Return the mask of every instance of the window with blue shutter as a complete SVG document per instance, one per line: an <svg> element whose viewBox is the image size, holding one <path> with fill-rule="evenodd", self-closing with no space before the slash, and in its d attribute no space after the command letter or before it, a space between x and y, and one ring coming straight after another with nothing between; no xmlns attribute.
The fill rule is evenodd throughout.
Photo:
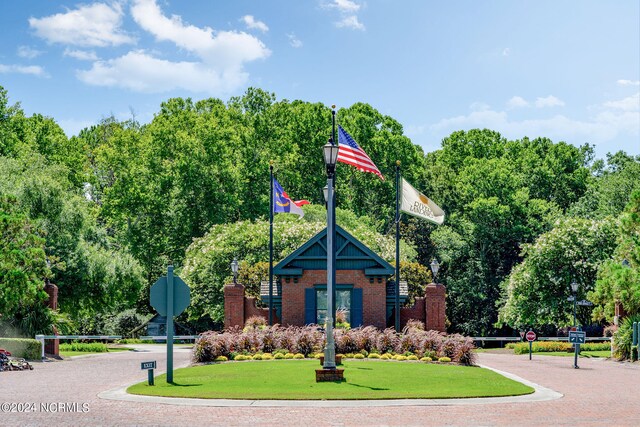
<svg viewBox="0 0 640 427"><path fill-rule="evenodd" d="M351 327L357 327L362 326L363 322L363 293L361 288L355 288L352 290L351 301Z"/></svg>
<svg viewBox="0 0 640 427"><path fill-rule="evenodd" d="M316 324L316 292L315 288L305 288L305 324Z"/></svg>

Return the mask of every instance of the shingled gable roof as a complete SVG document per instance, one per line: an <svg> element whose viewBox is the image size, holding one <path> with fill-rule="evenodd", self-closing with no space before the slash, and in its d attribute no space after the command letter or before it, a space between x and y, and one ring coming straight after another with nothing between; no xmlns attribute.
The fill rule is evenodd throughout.
<svg viewBox="0 0 640 427"><path fill-rule="evenodd" d="M394 268L387 262L341 227L336 225L336 270L363 270L366 276L389 276L394 274ZM326 245L327 229L325 228L288 256L274 267L274 274L281 276L302 276L304 269L321 270L326 270L326 262L327 254Z"/></svg>

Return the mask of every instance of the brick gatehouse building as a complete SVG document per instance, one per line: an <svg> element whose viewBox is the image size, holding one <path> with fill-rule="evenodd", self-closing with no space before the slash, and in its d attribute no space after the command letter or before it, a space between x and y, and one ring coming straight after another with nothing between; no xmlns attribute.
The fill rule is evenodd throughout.
<svg viewBox="0 0 640 427"><path fill-rule="evenodd" d="M336 226L336 295L334 299L337 310L341 310L352 327L371 325L381 329L394 326L394 284L390 277L394 275L394 267L384 260L341 227ZM327 312L326 307L326 236L327 232L325 228L275 266L273 294L274 322L287 326L292 325L323 324ZM413 306L401 308L401 327L411 318L423 322L426 329L445 331L445 286L432 283L426 286L426 295L422 298L417 298ZM224 287L225 307L225 327L242 326L250 316L268 317L268 309L258 308L254 298L245 296L243 284L231 284ZM269 301L268 282L263 282L261 288L261 301L268 305ZM400 285L401 293L400 302L402 307L407 298L407 285L401 280Z"/></svg>

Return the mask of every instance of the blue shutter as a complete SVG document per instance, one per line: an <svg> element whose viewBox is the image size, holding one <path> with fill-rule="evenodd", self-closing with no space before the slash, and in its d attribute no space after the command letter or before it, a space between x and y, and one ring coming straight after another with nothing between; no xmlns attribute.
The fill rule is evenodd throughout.
<svg viewBox="0 0 640 427"><path fill-rule="evenodd" d="M351 298L351 327L357 327L362 326L363 322L363 293L361 288L353 288Z"/></svg>
<svg viewBox="0 0 640 427"><path fill-rule="evenodd" d="M316 292L315 288L305 288L305 324L315 324L317 320L316 315Z"/></svg>

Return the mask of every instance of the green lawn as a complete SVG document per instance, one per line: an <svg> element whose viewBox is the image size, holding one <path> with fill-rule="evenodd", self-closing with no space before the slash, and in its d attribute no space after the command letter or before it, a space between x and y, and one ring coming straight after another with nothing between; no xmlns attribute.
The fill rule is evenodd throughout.
<svg viewBox="0 0 640 427"><path fill-rule="evenodd" d="M98 354L106 354L107 352L95 352L73 351L60 351L59 354L63 357L67 357L83 355ZM108 352L115 352L130 351L133 349L128 348L116 347L109 347Z"/></svg>
<svg viewBox="0 0 640 427"><path fill-rule="evenodd" d="M315 369L321 368L318 360L275 360L238 362L204 365L174 370L174 384L167 384L165 374L157 377L154 386L148 386L146 381L129 387L128 393L175 397L245 399L293 400L321 400L433 398L480 397L532 394L533 389L484 368L431 364L416 362L364 361L348 360L343 363L345 382L315 383Z"/></svg>
<svg viewBox="0 0 640 427"><path fill-rule="evenodd" d="M579 357L596 358L604 358L611 357L611 350L599 350L597 351L581 351ZM537 352L532 355L539 356L551 356L570 357L574 357L574 352ZM522 356L529 355L527 354L521 355Z"/></svg>

